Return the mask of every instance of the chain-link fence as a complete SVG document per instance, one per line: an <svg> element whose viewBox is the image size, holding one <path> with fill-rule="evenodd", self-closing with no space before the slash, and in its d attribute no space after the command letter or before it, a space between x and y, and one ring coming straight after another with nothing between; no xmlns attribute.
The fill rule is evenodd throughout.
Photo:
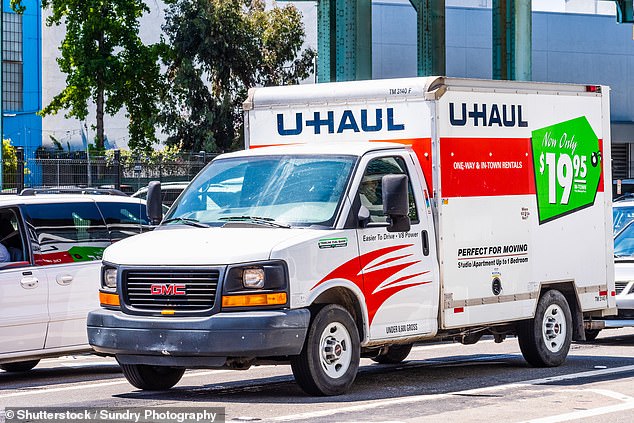
<svg viewBox="0 0 634 423"><path fill-rule="evenodd" d="M3 162L3 193L13 193L20 192L25 188L114 188L129 193L133 193L153 180L164 182L173 182L190 181L215 155L202 152L198 153L182 153L169 158L148 158L123 155L117 150L107 156L92 157L85 152L55 153L38 151L33 154L26 154L22 148L16 148L17 163Z"/></svg>

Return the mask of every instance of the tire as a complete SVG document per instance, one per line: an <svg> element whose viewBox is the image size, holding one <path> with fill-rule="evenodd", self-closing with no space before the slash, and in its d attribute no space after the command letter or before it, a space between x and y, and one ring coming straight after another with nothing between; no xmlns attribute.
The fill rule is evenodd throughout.
<svg viewBox="0 0 634 423"><path fill-rule="evenodd" d="M163 366L140 365L130 364L120 364L124 375L130 384L139 389L146 390L153 390L157 391L169 389L179 382L185 370L184 368L178 368Z"/></svg>
<svg viewBox="0 0 634 423"><path fill-rule="evenodd" d="M296 382L309 395L329 396L339 395L348 391L355 379L360 361L360 344L358 331L355 323L348 311L338 305L328 305L317 311L313 318L302 350L300 354L291 358L291 366Z"/></svg>
<svg viewBox="0 0 634 423"><path fill-rule="evenodd" d="M601 330L602 329L586 329L585 332L586 341L589 342L594 341L597 337Z"/></svg>
<svg viewBox="0 0 634 423"><path fill-rule="evenodd" d="M7 372L25 372L30 370L34 368L40 361L39 359L35 360L17 362L0 364L0 369L4 370Z"/></svg>
<svg viewBox="0 0 634 423"><path fill-rule="evenodd" d="M555 367L561 365L565 360L570 348L572 337L572 320L569 306L563 294L556 290L549 290L542 295L538 302L534 318L520 323L518 327L518 339L521 351L526 361L534 367Z"/></svg>
<svg viewBox="0 0 634 423"><path fill-rule="evenodd" d="M393 345L389 346L387 351L378 355L370 359L380 364L396 364L400 363L405 360L411 351L413 344L405 344L401 345Z"/></svg>

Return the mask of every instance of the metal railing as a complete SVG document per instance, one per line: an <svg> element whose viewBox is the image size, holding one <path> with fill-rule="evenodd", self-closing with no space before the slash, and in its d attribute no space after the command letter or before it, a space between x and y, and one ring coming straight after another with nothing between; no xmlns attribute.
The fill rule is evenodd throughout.
<svg viewBox="0 0 634 423"><path fill-rule="evenodd" d="M152 160L148 158L130 156L122 157L121 152L116 149L112 155L92 157L83 152L63 153L39 153L25 155L24 149L16 147L17 165L5 162L3 176L3 193L19 193L25 188L101 187L118 189L127 193L133 193L153 179L163 182L190 181L215 155L202 152L181 154L168 160Z"/></svg>

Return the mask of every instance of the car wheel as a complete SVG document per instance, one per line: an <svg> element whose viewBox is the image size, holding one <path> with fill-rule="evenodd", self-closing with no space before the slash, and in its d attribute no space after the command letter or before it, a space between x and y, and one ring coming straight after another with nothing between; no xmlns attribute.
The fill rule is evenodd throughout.
<svg viewBox="0 0 634 423"><path fill-rule="evenodd" d="M542 295L538 302L534 318L518 323L517 334L521 352L528 363L536 367L555 367L561 365L566 359L572 340L572 323L571 313L566 299L561 292L554 290L549 290Z"/></svg>
<svg viewBox="0 0 634 423"><path fill-rule="evenodd" d="M165 366L137 365L135 364L120 364L124 375L131 385L139 389L146 390L168 390L180 381L185 371L185 368L177 368Z"/></svg>
<svg viewBox="0 0 634 423"><path fill-rule="evenodd" d="M599 329L586 329L585 331L585 335L586 341L594 341L597 337L601 330Z"/></svg>
<svg viewBox="0 0 634 423"><path fill-rule="evenodd" d="M25 361L20 362L16 362L0 364L0 369L4 370L7 372L25 372L30 370L34 368L40 361L39 359L35 360Z"/></svg>
<svg viewBox="0 0 634 423"><path fill-rule="evenodd" d="M325 395L329 396L343 394L350 388L356 376L360 360L360 346L359 336L356 325L349 312L339 305L327 305L318 311L313 318L301 353L291 359L291 365L294 377L299 386L307 393L313 395Z"/></svg>
<svg viewBox="0 0 634 423"><path fill-rule="evenodd" d="M413 344L405 344L403 345L393 345L389 346L386 352L379 354L371 359L376 362L382 364L396 364L401 362L405 360L411 351Z"/></svg>

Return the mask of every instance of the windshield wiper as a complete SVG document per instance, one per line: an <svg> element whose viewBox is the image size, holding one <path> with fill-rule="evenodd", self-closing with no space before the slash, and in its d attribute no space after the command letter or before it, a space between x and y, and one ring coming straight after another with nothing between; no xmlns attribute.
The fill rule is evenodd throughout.
<svg viewBox="0 0 634 423"><path fill-rule="evenodd" d="M276 222L274 218L251 216L230 216L228 217L222 217L218 219L221 220L231 222L243 222L250 223L267 226L282 228L290 228L291 226L287 224Z"/></svg>
<svg viewBox="0 0 634 423"><path fill-rule="evenodd" d="M204 223L202 223L195 219L189 218L178 217L174 218L171 218L166 220L161 223L165 224L173 222L178 222L187 225L195 227L203 228L207 228L211 226Z"/></svg>

